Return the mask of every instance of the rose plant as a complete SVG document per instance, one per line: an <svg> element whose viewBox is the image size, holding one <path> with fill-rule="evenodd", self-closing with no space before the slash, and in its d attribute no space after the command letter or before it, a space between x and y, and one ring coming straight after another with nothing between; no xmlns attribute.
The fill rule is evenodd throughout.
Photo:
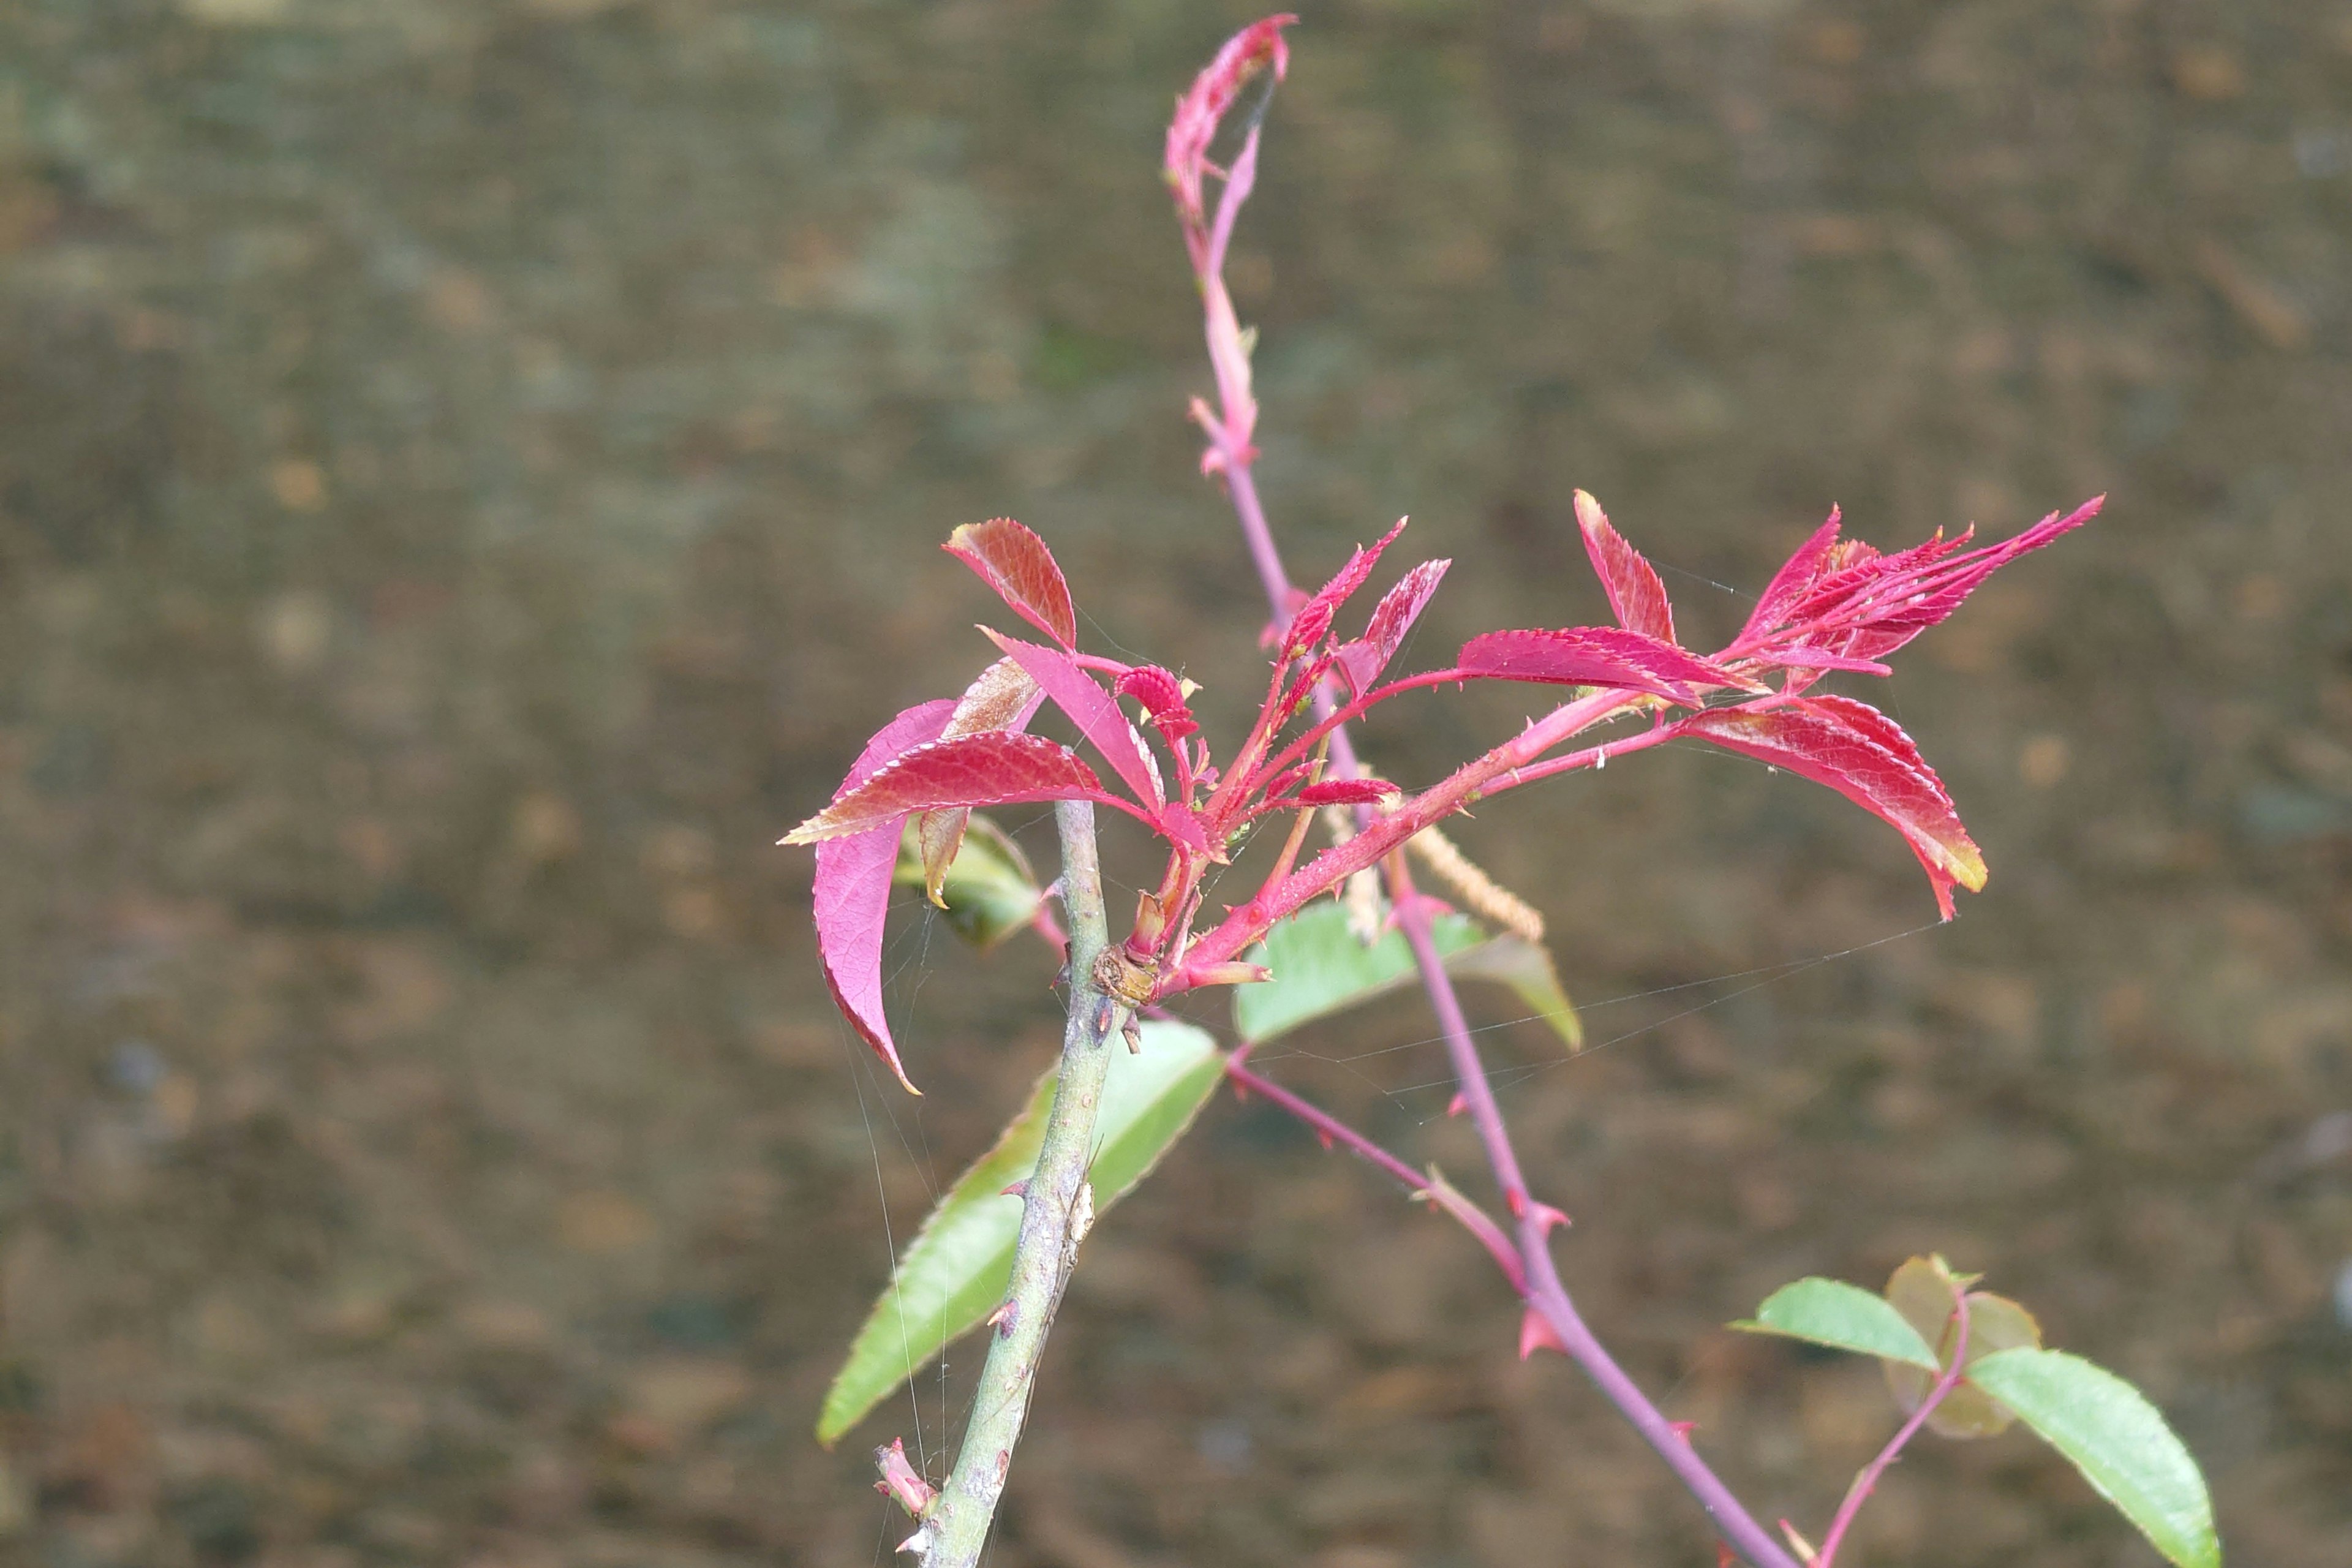
<svg viewBox="0 0 2352 1568"><path fill-rule="evenodd" d="M1212 742L1172 670L1083 651L1071 590L1044 540L1011 518L959 526L945 543L1042 642L983 627L996 655L958 695L910 707L876 732L833 799L783 840L815 846L814 906L823 967L844 1015L910 1092L913 1087L885 1014L880 958L893 889L911 885L982 937L1029 926L1066 953L1069 1000L1063 1057L1002 1140L942 1200L853 1349L819 1425L831 1442L952 1336L986 1324L990 1350L958 1462L936 1489L895 1443L877 1451L880 1482L919 1521L904 1548L929 1568L975 1563L1009 1471L1045 1335L1094 1215L1144 1175L1223 1079L1279 1105L1465 1226L1526 1304L1518 1352L1570 1355L1673 1469L1706 1511L1723 1555L1765 1568L1830 1564L1880 1472L1924 1426L1952 1436L1988 1436L2019 1418L2064 1453L2174 1563L2220 1563L2202 1477L2151 1405L2109 1373L2042 1345L2032 1317L1931 1256L1904 1265L1883 1296L1822 1279L1784 1287L1741 1326L1878 1357L1906 1417L1813 1547L1790 1525L1763 1526L1591 1336L1553 1268L1549 1235L1566 1216L1530 1194L1455 995L1457 977L1502 978L1575 1040L1537 916L1446 845L1440 825L1475 803L1678 740L1717 746L1830 786L1895 828L1919 860L1943 918L1988 873L1946 789L1906 734L1878 707L1821 687L1832 675L1886 676L1886 658L1953 613L1991 574L2092 520L2096 499L1988 546L1941 534L1892 552L1844 537L1836 511L1780 566L1734 639L1708 652L1685 645L1659 574L1581 491L1574 515L1616 624L1502 629L1472 637L1442 667L1398 675L1391 668L1451 563L1427 560L1404 572L1358 623L1349 612L1406 525L1400 521L1309 594L1290 586L1255 489L1251 347L1223 279L1227 247L1254 182L1265 105L1287 67L1286 16L1270 16L1232 37L1177 103L1163 166L1202 299L1215 395L1191 409L1207 438L1201 467L1226 489L1270 601L1269 673L1255 721L1229 746ZM1504 1207L1503 1218L1247 1066L1250 1048L1273 1034L1385 989L1412 974L1425 985ZM1402 694L1479 680L1558 687L1562 700L1515 736L1417 788L1376 776L1359 763L1349 727ZM1094 847L1096 806L1129 817L1164 848L1163 868L1121 937L1110 938ZM1059 878L1042 890L983 807L1054 802L1064 851ZM1248 899L1213 915L1204 889L1255 828L1272 824L1282 846ZM1170 997L1210 986L1238 986L1236 1048L1161 1013ZM1050 702L1093 755L1028 732ZM1459 913L1415 883L1412 853L1467 908Z"/></svg>

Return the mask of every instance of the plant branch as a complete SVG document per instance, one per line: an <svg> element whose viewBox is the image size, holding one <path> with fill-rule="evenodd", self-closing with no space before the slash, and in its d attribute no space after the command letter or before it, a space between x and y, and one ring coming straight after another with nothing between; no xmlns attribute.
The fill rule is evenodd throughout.
<svg viewBox="0 0 2352 1568"><path fill-rule="evenodd" d="M1524 1297L1556 1341L1694 1494L1721 1533L1755 1568L1798 1567L1601 1345L1578 1313L1551 1258L1546 1235L1559 1217L1557 1210L1530 1200L1521 1171L1452 983L1434 944L1429 912L1394 857L1386 857L1395 909L1441 1026L1452 1063L1496 1181L1518 1223ZM1225 476L1279 627L1290 593L1246 464L1229 456ZM1360 771L1350 738L1342 723L1330 729L1332 777L1352 777ZM1317 706L1328 713L1337 706L1328 689L1317 692ZM1311 1123L1325 1131L1323 1119L1307 1117Z"/></svg>
<svg viewBox="0 0 2352 1568"><path fill-rule="evenodd" d="M1223 1071L1234 1086L1237 1097L1257 1094L1307 1125L1327 1147L1338 1142L1414 1192L1427 1185L1425 1175L1349 1124L1287 1089L1245 1066L1251 1047L1245 1044L1227 1057Z"/></svg>
<svg viewBox="0 0 2352 1568"><path fill-rule="evenodd" d="M1087 1175L1094 1123L1109 1063L1109 1041L1118 1034L1126 1015L1092 981L1094 963L1108 940L1092 809L1086 801L1065 801L1055 805L1063 858L1060 890L1068 921L1070 997L1056 1088L1034 1173L1026 1184L1011 1284L992 1323L991 1344L956 1467L907 1549L917 1552L923 1568L973 1568L981 1556L1024 1424L1045 1342L1094 1209Z"/></svg>
<svg viewBox="0 0 2352 1568"><path fill-rule="evenodd" d="M1618 1364L1582 1321L1556 1270L1546 1237L1559 1212L1531 1200L1451 981L1434 945L1427 906L1413 894L1400 865L1381 847L1369 854L1358 847L1381 837L1369 820L1365 831L1342 849L1356 849L1363 865L1387 857L1398 921L1413 952L1492 1171L1518 1225L1525 1297L1560 1346L1654 1448L1702 1505L1724 1538L1756 1568L1798 1568L1796 1564ZM1294 595L1255 486L1248 454L1227 447L1221 452L1223 475L1278 629L1287 621ZM1330 725L1330 777L1353 777L1359 770L1350 738L1341 721ZM1579 711L1575 729L1589 725L1628 699L1612 694L1565 705ZM1543 745L1573 732L1557 714L1522 737L1522 745L1544 730L1558 730ZM1336 713L1337 704L1327 685L1316 692L1318 723ZM1600 759L1584 757L1570 765L1591 765ZM1309 1116L1309 1123L1327 1132L1323 1120ZM1522 753L1530 761L1542 748ZM1487 779L1510 772L1499 767Z"/></svg>
<svg viewBox="0 0 2352 1568"><path fill-rule="evenodd" d="M1948 1365L1922 1403L1875 1458L1854 1479L1820 1548L1812 1568L1832 1568L1833 1557L1846 1531L1884 1472L1962 1379L1966 1372L1969 1321L1967 1285L1954 1285L1954 1340Z"/></svg>

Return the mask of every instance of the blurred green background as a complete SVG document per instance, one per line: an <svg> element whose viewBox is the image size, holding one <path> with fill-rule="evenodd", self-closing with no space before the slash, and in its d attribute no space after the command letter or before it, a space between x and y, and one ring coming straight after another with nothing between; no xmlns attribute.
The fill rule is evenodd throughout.
<svg viewBox="0 0 2352 1568"><path fill-rule="evenodd" d="M1186 668L1214 731L1255 703L1262 603L1181 411L1208 378L1157 153L1171 97L1247 9L1141 4L762 5L725 0L12 0L0 25L0 1563L48 1568L880 1564L901 1532L862 1454L898 1434L938 1472L968 1356L825 1456L807 1436L835 1361L926 1204L1018 1101L1056 1035L1042 949L975 957L911 909L888 961L918 1103L883 1087L828 1005L810 941L806 854L772 848L889 712L968 679L993 603L935 546L957 522L1018 514L1060 553L1096 646ZM1544 910L1598 1050L1566 1064L1537 1025L1489 1035L1537 1188L1577 1216L1559 1253L1591 1316L1761 1511L1818 1526L1892 1421L1874 1371L1722 1333L1773 1285L1812 1270L1869 1281L1932 1247L2038 1308L2049 1336L2140 1381L2207 1463L2236 1568L2352 1565L2352 7L2335 0L1570 1L1309 6L1232 272L1261 342L1263 488L1300 577L1410 511L1406 554L1456 558L1411 660L1479 629L1599 617L1567 503L1580 484L1663 565L1699 642L1834 502L1883 544L1975 520L1997 534L2105 490L2103 520L2010 573L1908 654L1888 700L1946 776L1994 870L1947 929L1897 838L1826 792L1723 757L1676 752L1492 805L1457 837ZM1264 1110L1222 1104L1090 1245L1053 1352L992 1564L1385 1567L1709 1561L1699 1516L1562 1363L1515 1361L1513 1303L1463 1237ZM1863 1516L1862 1562L2122 1565L2156 1560L2057 1460L2022 1436L1916 1451ZM1476 1169L1412 1006L1305 1039L1279 1072L1466 1184ZM1495 699L1406 707L1363 738L1384 771L1418 782L1518 721Z"/></svg>

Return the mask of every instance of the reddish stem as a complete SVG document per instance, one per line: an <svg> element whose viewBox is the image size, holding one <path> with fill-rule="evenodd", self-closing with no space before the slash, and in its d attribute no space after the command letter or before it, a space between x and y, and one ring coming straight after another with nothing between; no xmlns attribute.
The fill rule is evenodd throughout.
<svg viewBox="0 0 2352 1568"><path fill-rule="evenodd" d="M1426 907L1410 894L1396 899L1397 918L1413 951L1494 1175L1517 1217L1528 1304L1540 1314L1564 1349L1701 1503L1720 1533L1756 1568L1799 1568L1619 1365L1582 1321L1557 1272L1546 1238L1555 1212L1528 1200L1523 1177L1452 984L1434 946ZM1266 891L1278 917L1313 895L1308 889L1288 896L1302 880L1327 889L1349 872L1374 863L1434 817L1402 826L1394 816L1366 826L1367 830ZM1226 449L1223 472L1278 629L1286 622L1292 595L1244 455ZM1519 773L1544 749L1633 699L1620 692L1566 705L1482 763L1516 751L1546 729L1559 731L1520 758ZM1355 777L1358 763L1343 722L1330 728L1332 777ZM1479 771L1474 763L1423 799L1463 781L1446 812L1479 785L1514 770L1507 764ZM1655 743L1664 732L1618 742L1618 750ZM1328 689L1318 692L1318 719L1337 710ZM1199 944L1213 949L1244 911ZM1574 729L1557 722L1570 709L1582 710ZM1338 858L1346 869L1325 872L1325 864ZM1320 1131L1331 1119L1309 1118ZM1528 781L1514 775L1501 788Z"/></svg>
<svg viewBox="0 0 2352 1568"><path fill-rule="evenodd" d="M1864 1500L1870 1496L1882 1474L1965 1375L1969 1329L1969 1315L1965 1285L1955 1285L1952 1320L1956 1326L1949 1363L1924 1401L1850 1488L1819 1550L1812 1568L1832 1568L1836 1550Z"/></svg>
<svg viewBox="0 0 2352 1568"><path fill-rule="evenodd" d="M1229 1056L1223 1071L1241 1091L1257 1094L1312 1127L1325 1142L1341 1143L1414 1192L1427 1186L1426 1176L1334 1115L1245 1066L1251 1047L1245 1044Z"/></svg>

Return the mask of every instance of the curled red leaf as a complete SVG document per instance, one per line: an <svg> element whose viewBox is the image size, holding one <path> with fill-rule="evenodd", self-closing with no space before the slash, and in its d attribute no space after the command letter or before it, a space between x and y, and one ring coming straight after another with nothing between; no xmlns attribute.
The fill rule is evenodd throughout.
<svg viewBox="0 0 2352 1568"><path fill-rule="evenodd" d="M1182 682L1172 673L1157 666L1141 666L1128 669L1114 681L1116 694L1136 700L1171 742L1198 731L1199 726L1187 704Z"/></svg>
<svg viewBox="0 0 2352 1568"><path fill-rule="evenodd" d="M1580 489L1573 496L1577 520L1590 559L1602 584L1618 622L1623 627L1673 645L1675 639L1671 606L1659 574L1647 560L1618 534L1593 497Z"/></svg>
<svg viewBox="0 0 2352 1568"><path fill-rule="evenodd" d="M865 831L816 844L813 901L822 968L845 1017L910 1092L917 1092L906 1074L888 1030L882 1000L880 965L885 924L902 818L894 816ZM848 795L884 766L913 748L937 739L957 706L944 698L904 710L869 742L851 768L836 798Z"/></svg>
<svg viewBox="0 0 2352 1568"><path fill-rule="evenodd" d="M1188 238L1205 234L1207 224L1203 197L1204 177L1214 170L1207 156L1221 122L1244 86L1270 65L1278 81L1286 73L1287 51L1281 29L1297 21L1295 16L1285 14L1265 17L1232 36L1179 100L1166 134L1163 173L1174 193Z"/></svg>
<svg viewBox="0 0 2352 1568"><path fill-rule="evenodd" d="M972 806L1084 798L1125 808L1072 750L1040 737L998 731L918 746L895 757L785 837L784 844L816 843L896 826L908 812L948 806Z"/></svg>
<svg viewBox="0 0 2352 1568"><path fill-rule="evenodd" d="M1629 629L1602 627L1511 630L1485 634L1465 644L1457 663L1467 676L1623 689L1651 693L1690 707L1699 704L1699 689L1753 684L1678 647Z"/></svg>
<svg viewBox="0 0 2352 1568"><path fill-rule="evenodd" d="M1943 919L1953 918L1953 887L1980 891L1988 873L1980 852L1967 833L1947 792L1908 736L1884 713L1865 703L1839 696L1814 696L1764 709L1718 708L1678 721L1678 731L1827 785L1874 813L1901 832L1927 873Z"/></svg>
<svg viewBox="0 0 2352 1568"><path fill-rule="evenodd" d="M1066 648L1075 647L1075 610L1066 580L1043 540L1024 525L1007 517L959 526L942 547L977 573L1015 612Z"/></svg>

